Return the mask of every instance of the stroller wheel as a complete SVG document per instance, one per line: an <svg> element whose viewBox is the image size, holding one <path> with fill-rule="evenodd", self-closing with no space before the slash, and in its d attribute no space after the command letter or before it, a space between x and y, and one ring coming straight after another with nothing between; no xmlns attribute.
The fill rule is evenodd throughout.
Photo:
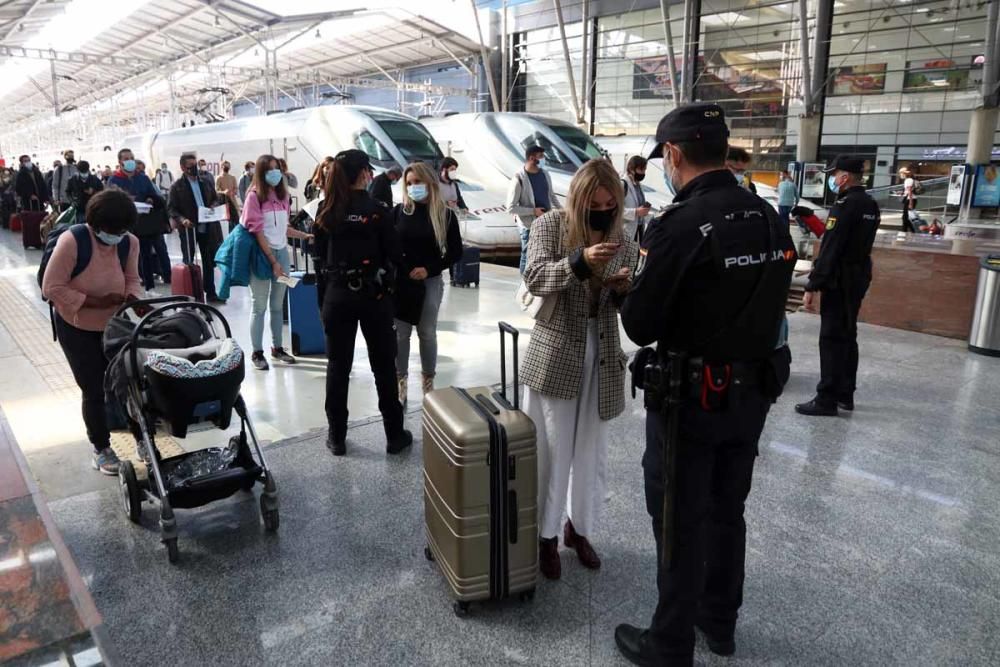
<svg viewBox="0 0 1000 667"><path fill-rule="evenodd" d="M168 559L171 564L176 564L179 559L179 550L177 544L177 538L175 537L163 541L167 549Z"/></svg>
<svg viewBox="0 0 1000 667"><path fill-rule="evenodd" d="M260 497L261 513L265 527L268 532L274 532L278 530L280 522L279 517L279 512L277 508L269 509L264 495Z"/></svg>
<svg viewBox="0 0 1000 667"><path fill-rule="evenodd" d="M124 511L132 523L140 523L142 507L141 509L142 497L135 471L131 461L126 460L121 462L119 470L119 485L120 495Z"/></svg>

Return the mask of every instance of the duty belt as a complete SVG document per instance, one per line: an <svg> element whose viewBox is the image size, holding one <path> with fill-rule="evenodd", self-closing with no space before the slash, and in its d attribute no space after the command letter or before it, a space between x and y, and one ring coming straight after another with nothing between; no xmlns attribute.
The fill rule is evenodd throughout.
<svg viewBox="0 0 1000 667"><path fill-rule="evenodd" d="M368 287L377 287L376 274L362 269L327 269L325 273L329 286L346 288L354 292L359 292Z"/></svg>

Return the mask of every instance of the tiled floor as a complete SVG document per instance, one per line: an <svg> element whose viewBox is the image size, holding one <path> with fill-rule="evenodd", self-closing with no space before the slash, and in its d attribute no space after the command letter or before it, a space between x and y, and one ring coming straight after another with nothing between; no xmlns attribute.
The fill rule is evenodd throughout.
<svg viewBox="0 0 1000 667"><path fill-rule="evenodd" d="M255 416L276 442L266 450L280 487L282 526L277 536L263 532L254 498L244 494L178 516L182 562L171 567L157 538L155 512L147 508L143 527L128 524L110 479L71 480L53 494L52 509L126 664L168 665L497 664L619 665L612 636L615 623L648 621L655 599L653 544L641 486L642 414L638 402L614 425L609 457L610 498L594 543L605 563L600 573L585 571L564 551L564 580L541 584L535 602L487 605L461 621L453 615L444 579L423 556L420 446L398 459L384 456L380 424L360 422L351 429L349 456L335 461L310 429L321 426L322 369L300 367L251 376L245 384ZM1000 360L967 354L963 342L862 325L860 386L854 415L814 421L793 414L792 404L810 397L818 374L818 317L792 315L793 379L768 419L748 506L747 580L735 659L721 660L699 647L697 661L711 665L1000 665L1000 451ZM509 313L516 278L503 269L490 269L480 291L449 290L442 325L442 381L467 384L496 381L495 320ZM28 450L37 476L59 485L43 453L54 450L83 477L80 447L51 443ZM354 416L372 415L371 382L364 362L357 364L352 390ZM23 387L33 387L29 405L48 390L22 354ZM0 379L3 409L22 407ZM245 320L246 302L235 298L225 312ZM16 266L0 274L18 285ZM0 335L0 355L11 347Z"/></svg>

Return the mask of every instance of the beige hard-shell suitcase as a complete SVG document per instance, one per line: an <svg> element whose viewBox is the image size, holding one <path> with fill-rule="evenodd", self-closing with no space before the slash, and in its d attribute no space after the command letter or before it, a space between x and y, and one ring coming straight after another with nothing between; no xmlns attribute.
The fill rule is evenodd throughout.
<svg viewBox="0 0 1000 667"><path fill-rule="evenodd" d="M489 387L461 388L449 387L429 393L423 403L424 502L427 540L426 557L437 562L454 593L456 615L466 615L470 602L519 596L523 601L532 599L536 583L538 547L536 430L532 420L518 408L517 330L507 323L500 322L502 392L493 392ZM513 404L508 401L506 393L505 331L511 334L514 349Z"/></svg>

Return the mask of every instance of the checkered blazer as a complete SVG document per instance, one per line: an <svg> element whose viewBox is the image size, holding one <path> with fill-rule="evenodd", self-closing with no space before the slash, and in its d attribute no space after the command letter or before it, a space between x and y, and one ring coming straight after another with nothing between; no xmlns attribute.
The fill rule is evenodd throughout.
<svg viewBox="0 0 1000 667"><path fill-rule="evenodd" d="M533 295L557 300L552 316L546 323L536 321L520 373L523 383L536 391L560 399L574 399L578 396L583 374L591 293L590 281L580 281L572 271L568 258L578 247L570 248L564 247L563 211L552 211L536 219L531 226L524 279L527 288ZM602 420L610 420L621 414L625 406L624 384L627 358L620 345L618 308L609 289L602 289L598 314L598 326L600 337L599 415ZM622 237L608 239L622 243L622 250L605 268L603 277L610 276L623 267L636 268L638 246Z"/></svg>

